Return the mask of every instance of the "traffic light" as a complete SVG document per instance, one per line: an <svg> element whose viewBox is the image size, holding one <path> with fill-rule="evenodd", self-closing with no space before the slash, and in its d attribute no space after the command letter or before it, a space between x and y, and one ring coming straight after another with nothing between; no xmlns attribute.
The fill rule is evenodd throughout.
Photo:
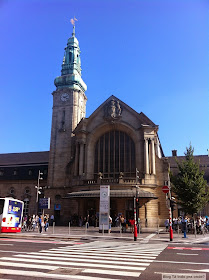
<svg viewBox="0 0 209 280"><path fill-rule="evenodd" d="M42 174L43 176L43 174L39 169L38 180L43 180Z"/></svg>
<svg viewBox="0 0 209 280"><path fill-rule="evenodd" d="M176 209L175 205L176 207L176 202L174 200L170 199L170 206L172 211L174 211Z"/></svg>

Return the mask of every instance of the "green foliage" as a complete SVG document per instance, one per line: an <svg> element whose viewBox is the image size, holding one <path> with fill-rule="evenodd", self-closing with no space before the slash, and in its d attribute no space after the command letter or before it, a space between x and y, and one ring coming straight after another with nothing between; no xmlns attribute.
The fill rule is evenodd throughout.
<svg viewBox="0 0 209 280"><path fill-rule="evenodd" d="M178 204L181 205L185 213L193 215L202 209L206 204L209 200L209 196L207 192L207 181L203 179L204 172L199 170L199 164L195 162L193 154L194 150L190 144L189 148L186 148L185 156L185 160L181 162L177 162L178 167L179 171L177 175L175 176L171 174L171 182L173 186L173 190L178 200Z"/></svg>

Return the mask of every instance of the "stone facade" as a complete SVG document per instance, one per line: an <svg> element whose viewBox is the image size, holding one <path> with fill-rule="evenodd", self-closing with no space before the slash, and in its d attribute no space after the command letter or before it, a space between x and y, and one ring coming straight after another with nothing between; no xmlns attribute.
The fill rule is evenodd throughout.
<svg viewBox="0 0 209 280"><path fill-rule="evenodd" d="M11 154L0 155L0 196L12 196L25 201L25 214L31 215L37 212L36 196L37 191L36 187L39 169L43 174L43 179L39 182L42 189L41 196L50 197L51 207L48 211L49 215L53 214L57 224L68 224L69 220L73 224L78 224L79 217L94 217L99 215L99 193L100 185L110 185L110 213L113 218L121 213L128 218L133 217L133 203L135 195L139 199L138 213L142 226L156 227L159 222L161 226L168 217L165 195L162 191L162 187L169 182L169 166L175 171L174 157L165 158L158 135L158 126L142 113L138 113L117 97L112 95L97 108L90 116L86 119L86 106L87 98L85 92L87 88L81 76L80 48L74 30L72 36L68 41L62 65L61 75L55 79L56 90L52 93L53 97L53 104L50 152ZM208 159L204 158L207 171L209 166Z"/></svg>

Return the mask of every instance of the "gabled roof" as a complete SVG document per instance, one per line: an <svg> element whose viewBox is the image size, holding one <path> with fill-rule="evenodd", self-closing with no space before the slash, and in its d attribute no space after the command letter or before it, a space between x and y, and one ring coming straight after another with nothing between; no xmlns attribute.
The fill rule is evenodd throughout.
<svg viewBox="0 0 209 280"><path fill-rule="evenodd" d="M37 164L44 163L48 164L49 160L49 151L46 151L42 152L37 152L19 153L14 153L4 154L0 154L0 166L20 165L23 164Z"/></svg>
<svg viewBox="0 0 209 280"><path fill-rule="evenodd" d="M142 124L147 125L154 126L152 127L158 126L154 124L145 114L141 112L141 113L136 112L135 110L125 103L115 96L113 95L111 95L108 99L103 102L88 118L89 120L95 117L101 109L101 108L105 106L105 104L112 100L113 99L118 100L122 106L123 107L125 107L128 111L136 116Z"/></svg>

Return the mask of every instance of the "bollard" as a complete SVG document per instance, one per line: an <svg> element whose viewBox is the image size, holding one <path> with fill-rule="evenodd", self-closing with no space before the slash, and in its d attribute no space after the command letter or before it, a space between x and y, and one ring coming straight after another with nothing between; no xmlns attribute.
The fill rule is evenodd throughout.
<svg viewBox="0 0 209 280"><path fill-rule="evenodd" d="M121 223L120 224L120 236L122 236Z"/></svg>
<svg viewBox="0 0 209 280"><path fill-rule="evenodd" d="M158 217L158 222L157 226L158 238L159 236L159 219Z"/></svg>
<svg viewBox="0 0 209 280"><path fill-rule="evenodd" d="M69 236L70 234L70 221L69 223Z"/></svg>
<svg viewBox="0 0 209 280"><path fill-rule="evenodd" d="M178 237L179 239L179 223L177 226Z"/></svg>
<svg viewBox="0 0 209 280"><path fill-rule="evenodd" d="M55 222L53 222L53 234L54 234Z"/></svg>
<svg viewBox="0 0 209 280"><path fill-rule="evenodd" d="M104 224L102 224L102 233L104 237Z"/></svg>

